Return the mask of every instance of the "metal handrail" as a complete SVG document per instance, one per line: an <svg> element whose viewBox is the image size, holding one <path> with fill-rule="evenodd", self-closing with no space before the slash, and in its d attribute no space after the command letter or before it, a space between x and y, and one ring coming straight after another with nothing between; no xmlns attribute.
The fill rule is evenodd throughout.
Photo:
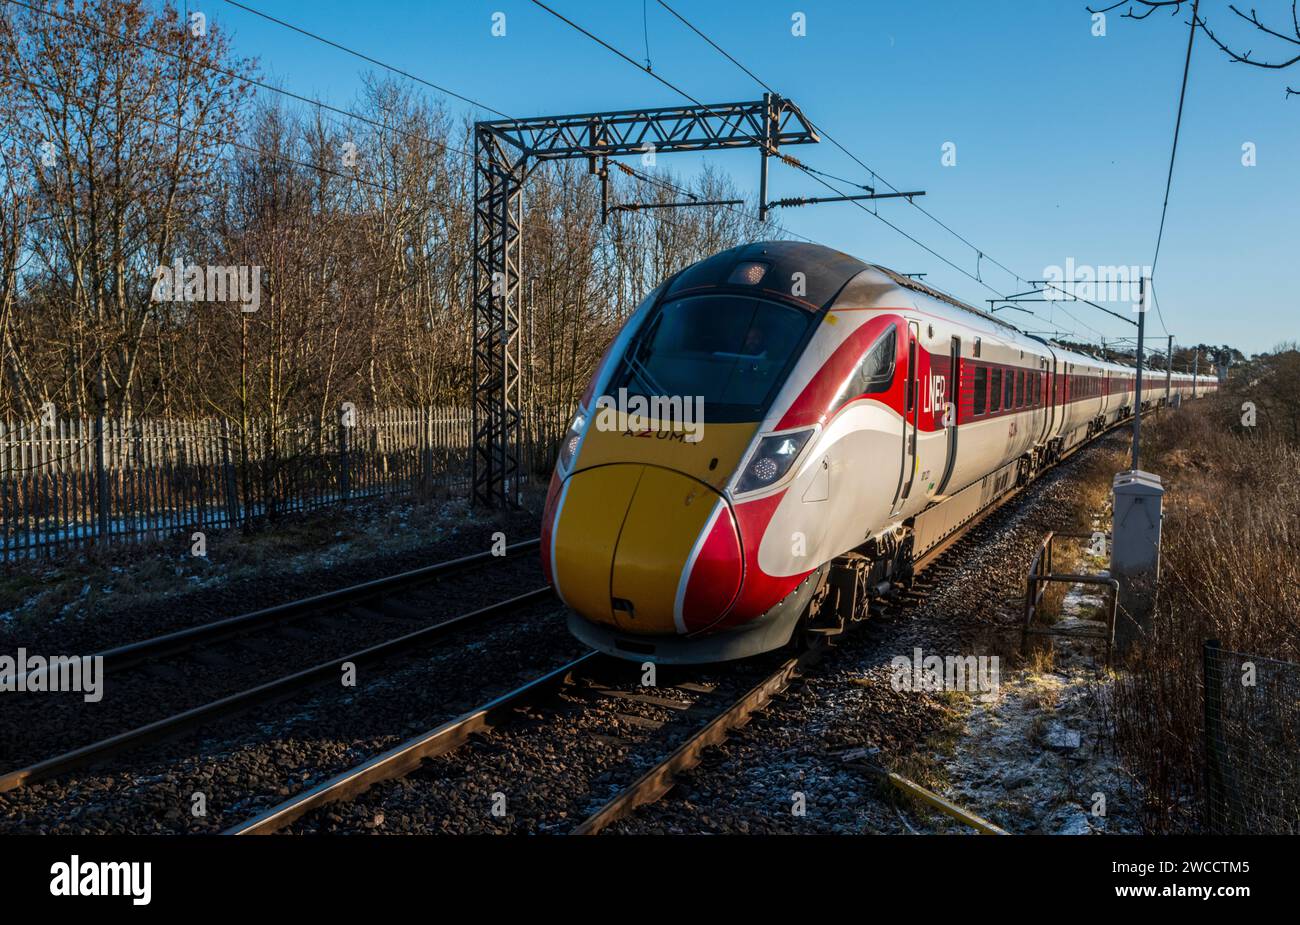
<svg viewBox="0 0 1300 925"><path fill-rule="evenodd" d="M1022 653L1026 651L1028 639L1031 635L1094 639L1104 640L1106 647L1106 664L1111 662L1118 611L1119 583L1117 579L1107 576L1053 572L1054 546L1056 538L1080 539L1093 537L1091 533L1070 533L1050 531L1039 544L1031 561L1027 576L1021 646ZM1107 626L1104 633L1067 633L1045 627L1034 627L1033 622L1047 587L1052 582L1095 585L1109 588L1111 592Z"/></svg>

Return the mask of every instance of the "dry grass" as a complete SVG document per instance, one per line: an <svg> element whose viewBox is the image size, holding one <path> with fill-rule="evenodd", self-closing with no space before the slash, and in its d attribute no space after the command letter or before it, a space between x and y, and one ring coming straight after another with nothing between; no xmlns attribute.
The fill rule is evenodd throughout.
<svg viewBox="0 0 1300 925"><path fill-rule="evenodd" d="M1275 659L1300 661L1300 483L1300 454L1281 429L1254 431L1239 427L1241 395L1223 395L1159 417L1144 432L1143 468L1160 474L1166 487L1160 594L1151 632L1117 678L1111 700L1117 745L1127 765L1144 787L1147 797L1143 822L1153 831L1195 831L1202 803L1202 643L1216 637L1225 648Z"/></svg>
<svg viewBox="0 0 1300 925"><path fill-rule="evenodd" d="M1023 667L1029 674L1041 675L1053 672L1056 668L1056 650L1051 637L1041 637L1036 640L1036 644L1031 648Z"/></svg>
<svg viewBox="0 0 1300 925"><path fill-rule="evenodd" d="M953 784L943 758L953 755L964 734L966 717L970 709L971 694L965 692L945 691L935 695L942 710L938 729L925 740L925 746L895 757L890 761L889 769L934 792L945 793ZM882 799L893 805L914 812L919 818L931 822L944 816L938 811L898 789L883 776L877 782L878 792Z"/></svg>
<svg viewBox="0 0 1300 925"><path fill-rule="evenodd" d="M1060 697L1060 688L1041 682L1041 676L1038 676L1038 683L1025 694L1023 699L1024 703L1035 710L1045 713L1051 713L1055 711L1058 705Z"/></svg>

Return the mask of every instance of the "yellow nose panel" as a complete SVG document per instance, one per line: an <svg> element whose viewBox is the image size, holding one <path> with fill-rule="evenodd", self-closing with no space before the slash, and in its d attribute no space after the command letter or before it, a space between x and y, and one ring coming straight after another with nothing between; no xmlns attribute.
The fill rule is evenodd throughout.
<svg viewBox="0 0 1300 925"><path fill-rule="evenodd" d="M674 606L683 569L720 496L693 478L654 466L616 463L576 472L566 483L565 497L555 525L554 569L561 593L568 605L587 619L641 634L676 634Z"/></svg>
<svg viewBox="0 0 1300 925"><path fill-rule="evenodd" d="M631 610L616 609L613 613L616 625L625 630L645 634L669 634L677 632L674 616L674 605L683 569L719 498L717 494L694 479L657 467L647 466L638 484L619 539L611 584L613 597L630 603Z"/></svg>
<svg viewBox="0 0 1300 925"><path fill-rule="evenodd" d="M707 423L699 433L698 441L688 442L682 434L659 428L658 422L650 421L645 430L612 430L590 427L583 441L578 463L579 469L617 463L650 464L688 474L721 491L733 474L758 428L758 422L738 423Z"/></svg>
<svg viewBox="0 0 1300 925"><path fill-rule="evenodd" d="M645 467L638 465L609 465L586 470L574 474L567 482L564 499L555 527L553 568L561 594L568 605L591 621L613 623L611 603L611 566L623 521Z"/></svg>

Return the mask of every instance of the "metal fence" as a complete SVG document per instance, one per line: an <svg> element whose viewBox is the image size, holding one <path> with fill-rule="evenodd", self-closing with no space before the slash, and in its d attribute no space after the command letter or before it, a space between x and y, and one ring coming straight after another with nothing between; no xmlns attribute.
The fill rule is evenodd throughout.
<svg viewBox="0 0 1300 925"><path fill-rule="evenodd" d="M334 420L251 420L243 429L227 420L77 419L30 424L0 424L0 560L55 554L94 543L135 541L239 525L261 517L315 509L351 500L403 495L465 497L470 487L471 414L467 408L386 409L369 411L348 408ZM546 479L565 420L565 412L537 408L523 414L520 469L534 481Z"/></svg>
<svg viewBox="0 0 1300 925"><path fill-rule="evenodd" d="M1300 834L1300 665L1221 649L1216 640L1209 640L1203 646L1205 779L1205 829L1212 833L1247 834Z"/></svg>

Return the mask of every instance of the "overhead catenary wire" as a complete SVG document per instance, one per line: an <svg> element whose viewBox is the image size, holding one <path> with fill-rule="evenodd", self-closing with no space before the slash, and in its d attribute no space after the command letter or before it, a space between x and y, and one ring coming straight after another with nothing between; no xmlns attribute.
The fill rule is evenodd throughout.
<svg viewBox="0 0 1300 925"><path fill-rule="evenodd" d="M769 93L778 93L774 88L671 6L664 0L655 0L668 12ZM907 203L973 250L979 260L987 260L1011 276L1020 284L1028 280L990 255L911 198L906 198ZM830 134L824 127L805 115L814 130L896 194L899 189ZM978 272L973 275L954 264L883 218L875 210L867 210L881 221L976 282L998 295L1003 295L986 283ZM1061 305L1061 300L1049 297L1045 300L1059 308L1077 324L1101 337L1099 330L1083 322ZM1087 300L1079 299L1071 294L1071 301L1082 301L1109 314L1116 314Z"/></svg>
<svg viewBox="0 0 1300 925"><path fill-rule="evenodd" d="M230 4L297 33L359 58L400 76L478 107L506 119L515 119L510 114L414 74L380 59L318 34L281 18L273 16L236 0L224 0ZM764 224L809 241L814 240L801 235L794 235L778 223L764 220ZM757 218L753 214L732 206L724 206L750 219ZM621 56L640 69L645 70L640 64L619 52ZM455 148L449 148L471 158L471 153Z"/></svg>
<svg viewBox="0 0 1300 925"><path fill-rule="evenodd" d="M390 132L472 160L476 155L465 149L391 125L352 110L337 106L315 97L310 97L209 62L195 60L128 36L123 37L91 22L73 19L50 9L41 8L20 0L3 1L75 25L88 28L107 37L122 39L139 48L197 65L250 86L286 97L319 109L362 122L382 131ZM627 173L654 185L669 189L693 199L699 198L696 194L659 178L635 171L625 165L615 164ZM273 152L257 150L260 154L299 166L322 170L340 176L353 177L317 165L286 158ZM336 43L275 17L266 17L274 22L335 47L341 47ZM393 68L395 73L433 87L441 86ZM765 223L792 236L812 240L770 221ZM245 150L256 150L235 141L222 141ZM357 177L358 182L374 187L378 185ZM260 12L243 4L234 4L255 13ZM183 131L193 130L166 123L170 127ZM505 115L494 108L482 106L495 114ZM343 127L339 121L331 120L337 127ZM390 187L377 187L395 193ZM452 96L465 99L453 91ZM741 212L748 217L754 216Z"/></svg>
<svg viewBox="0 0 1300 925"><path fill-rule="evenodd" d="M496 108L365 53L235 0L225 0L231 5L437 91L505 118L513 118ZM705 106L679 87L636 61L613 46L538 0L532 1L539 6L666 86L700 106ZM952 268L997 295L1002 294L979 276L968 271L874 211L855 201L856 205L914 244ZM363 115L253 79L238 76L256 87L290 97L349 118L354 118L384 129L402 133L401 129L379 123ZM827 179L870 191L872 186L834 175L779 152L770 152L792 166L808 174L824 186L841 196L844 192L832 186ZM820 134L884 184L897 192L896 188L820 127L808 120ZM959 239L1018 280L1023 278L981 251L909 198L908 202ZM693 30L764 87L770 90L769 86L737 61L703 33L691 26ZM318 165L297 162L300 166L316 169L389 191L397 192L358 177L341 174ZM657 178L633 172L638 177L648 182L674 189L693 198L696 194ZM813 238L793 232L778 223L768 220L763 223L804 241L815 242ZM276 156L274 152L261 151L233 141L226 143L267 156ZM752 219L753 214L730 206L723 207ZM471 158L470 153L448 145L447 149ZM1097 330L1081 322L1066 310L1066 315L1089 330ZM685 19L660 0L662 5L685 23ZM8 0L32 8L19 0Z"/></svg>
<svg viewBox="0 0 1300 925"><path fill-rule="evenodd" d="M258 156L330 175L396 195L402 195L401 191L354 175L334 170L318 163L307 162L279 152L258 148L233 139L206 137L206 141L219 147L230 146ZM90 104L85 98L69 92L66 88L58 88L20 76L15 76L15 80L27 85L77 102L84 106ZM201 136L205 134L202 129L185 126L139 112L138 117L148 122L176 131Z"/></svg>
<svg viewBox="0 0 1300 925"><path fill-rule="evenodd" d="M367 62L476 107L505 118L510 118L508 115L473 98L461 94L362 52L276 17L236 0L224 0L229 4L259 17L328 45Z"/></svg>
<svg viewBox="0 0 1300 925"><path fill-rule="evenodd" d="M658 73L648 70L628 55L571 19L558 12L541 0L530 0L536 5L625 61L698 106L709 108L686 91ZM860 202L854 200L852 204L872 216L946 264L1000 297L1004 294L978 277L937 252ZM756 145L802 171L827 188L839 195L846 195L844 191L833 186L825 177L831 177L839 182L866 188L857 183L812 169L793 158L783 157L760 139L755 138Z"/></svg>
<svg viewBox="0 0 1300 925"><path fill-rule="evenodd" d="M728 52L718 43L679 13L664 0L655 0L666 10L768 92L777 93L774 88ZM1026 279L976 245L912 199L908 197L907 202L936 224L972 249L979 259L992 263L1014 278L1019 283L1024 283ZM809 122L819 134L883 184L897 194L900 190L864 161L832 136L824 127L809 118ZM1100 330L1084 322L1061 305L1062 300L1049 297L1047 301L1060 309L1078 325L1102 337ZM1113 315L1114 313L1088 300L1081 299L1067 292L1071 301L1080 301ZM974 275L962 270L969 277L997 294L997 290L987 285L978 273ZM904 235L915 243L920 243L909 235ZM881 218L892 228L892 224ZM930 248L920 245L932 253ZM873 210L872 215L880 216Z"/></svg>
<svg viewBox="0 0 1300 925"><path fill-rule="evenodd" d="M428 80L362 52L254 8L237 0L224 0L229 4L308 37L436 90L508 119L513 117L500 110ZM535 4L670 89L701 107L709 108L681 88L539 0L531 0ZM844 193L827 182L827 178L863 189L872 188L809 166L788 155L771 149L754 139L762 147L792 166L806 173L825 186L840 195ZM996 289L871 210L860 203L854 203L859 207L949 266L998 295L1002 294ZM779 224L766 221L764 223L807 241L815 240L806 236L794 234Z"/></svg>
<svg viewBox="0 0 1300 925"><path fill-rule="evenodd" d="M125 41L139 48L204 68L245 84L307 104L318 109L359 121L385 132L390 132L469 159L474 157L473 153L453 145L385 123L358 112L337 106L315 97L310 97L206 61L196 60L129 36L119 35L90 21L74 19L52 10L35 6L22 0L2 0L7 3L80 27L87 28L107 37ZM342 122L330 120L336 127L343 128Z"/></svg>
<svg viewBox="0 0 1300 925"><path fill-rule="evenodd" d="M1192 11L1176 117L1158 233L1149 276L1154 280L1160 252L1167 215L1168 206L1186 96L1194 39L1199 22L1198 17L1199 0L1193 0ZM1167 333L1167 329L1157 303L1157 313L1163 329Z"/></svg>
<svg viewBox="0 0 1300 925"><path fill-rule="evenodd" d="M530 1L628 63L694 104L709 111L720 118L730 127L735 128L735 124L730 119L715 111L682 88L645 65L638 62L629 55L540 0ZM775 147L759 138L751 136L750 140L767 153L809 173L816 173L835 180L857 186L853 181L807 167L791 156L782 154Z"/></svg>
<svg viewBox="0 0 1300 925"><path fill-rule="evenodd" d="M664 0L655 0L666 10L753 80L769 92L778 93L775 89L674 9ZM1018 282L1025 282L1024 278L991 256L931 213L918 203L909 199L908 203L981 256L1010 275ZM897 194L900 190L830 134L824 126L809 120L815 131L870 174L873 179L877 179Z"/></svg>
<svg viewBox="0 0 1300 925"><path fill-rule="evenodd" d="M226 0L230 4L290 30L367 61L401 76L506 118L512 118L502 111L376 58L282 19L268 14L235 0ZM261 89L279 94L345 117L355 119L386 131L390 131L436 145L443 144L448 150L469 158L474 157L471 153L450 145L446 145L380 122L369 117L256 79L200 60L194 63ZM346 179L397 195L398 191L355 175L343 173L318 164L301 161L276 152L263 150L232 139L222 139L220 143L263 156ZM703 106L689 94L636 62L611 45L544 4L536 3L541 7L616 54L698 105ZM892 229L946 264L996 294L1001 294L997 290L916 238L882 217L875 211L854 203ZM805 164L789 155L773 150L776 156L790 165L808 174L834 192L844 194L822 178L827 178L863 189L872 190L871 186L858 183ZM694 193L660 179L636 172L620 164L629 174L656 185L672 189L693 199L698 199ZM36 12L53 16L66 22L74 21L51 10L42 9L18 0L7 1ZM815 239L794 232L778 223L767 220L759 220L787 235L811 242ZM128 37L134 44L164 55L179 57L174 53ZM151 119L156 122L178 131L198 131L161 120ZM731 206L722 206L752 219L753 215ZM104 34L111 34L91 23L81 23ZM861 164L862 162L827 135L830 140ZM722 53L727 53L701 33L700 34ZM756 75L734 62L757 80ZM663 4L668 9L685 22L680 15ZM51 92L59 92L51 88L45 87ZM767 85L759 79L759 84ZM870 168L862 165L874 174Z"/></svg>
<svg viewBox="0 0 1300 925"><path fill-rule="evenodd" d="M121 35L85 19L79 20L61 14L53 10L36 6L23 0L2 0L7 3L54 18L69 24L90 29L106 37L122 40L145 50L196 65L251 86L291 98L324 110L366 123L372 126L430 144L440 144L433 140L384 123L360 113L333 105L318 98L309 97L209 62L196 60L126 35ZM454 148L449 148L463 154L467 153Z"/></svg>

